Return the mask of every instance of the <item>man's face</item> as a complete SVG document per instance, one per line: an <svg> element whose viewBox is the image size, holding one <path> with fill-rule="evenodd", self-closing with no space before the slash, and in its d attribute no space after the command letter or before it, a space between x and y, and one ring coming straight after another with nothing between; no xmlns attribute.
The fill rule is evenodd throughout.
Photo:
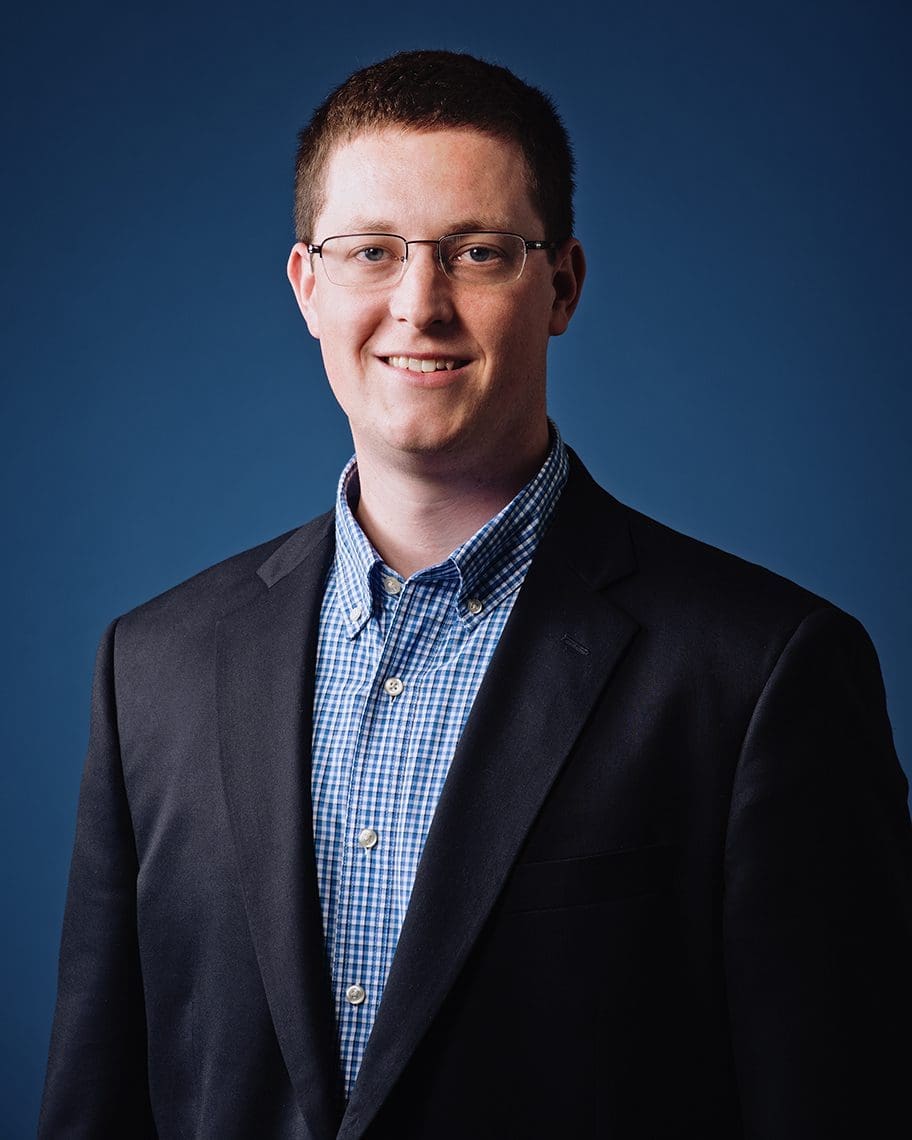
<svg viewBox="0 0 912 1140"><path fill-rule="evenodd" d="M303 245L294 246L288 272L311 334L320 340L325 368L335 396L348 417L359 459L414 469L416 464L461 467L476 463L479 474L504 466L509 457L540 458L547 439L545 400L546 353L549 336L564 332L575 305L584 267L578 243L569 242L553 264L544 251L529 252L522 277L508 284L477 286L448 279L437 262L434 245L410 246L406 272L398 284L369 289L339 286L329 281L318 256L311 261ZM513 232L533 241L548 238L525 184L523 158L517 145L468 129L417 131L385 129L360 135L332 152L325 174L325 205L314 226L314 242L349 233L397 233L408 239L428 239L454 232L493 230ZM454 366L431 372L403 366L403 359L445 361Z"/></svg>

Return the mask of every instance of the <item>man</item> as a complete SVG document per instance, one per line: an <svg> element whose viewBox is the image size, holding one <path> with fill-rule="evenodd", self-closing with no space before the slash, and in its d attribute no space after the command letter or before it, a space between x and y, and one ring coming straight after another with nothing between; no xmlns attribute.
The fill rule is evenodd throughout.
<svg viewBox="0 0 912 1140"><path fill-rule="evenodd" d="M403 53L353 75L317 112L301 137L290 283L352 431L357 460L343 472L335 513L213 568L115 622L102 642L61 957L60 989L41 1127L42 1136L269 1138L795 1138L899 1135L908 1051L911 838L904 780L893 750L877 659L861 626L830 604L769 573L679 535L623 506L595 485L546 417L546 348L575 312L586 265L573 231L570 146L549 100L504 70L460 54Z"/></svg>

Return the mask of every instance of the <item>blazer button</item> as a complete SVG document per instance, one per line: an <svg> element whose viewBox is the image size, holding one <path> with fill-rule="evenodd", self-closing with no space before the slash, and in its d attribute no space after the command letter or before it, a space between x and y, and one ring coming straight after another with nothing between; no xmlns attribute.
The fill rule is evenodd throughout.
<svg viewBox="0 0 912 1140"><path fill-rule="evenodd" d="M364 988L358 984L352 984L345 990L345 995L350 1004L356 1006L361 1004L365 1001L366 995Z"/></svg>

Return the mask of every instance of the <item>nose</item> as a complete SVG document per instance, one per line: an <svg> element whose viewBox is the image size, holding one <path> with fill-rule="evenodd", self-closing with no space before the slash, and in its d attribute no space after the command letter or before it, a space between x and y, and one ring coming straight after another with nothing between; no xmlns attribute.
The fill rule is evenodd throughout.
<svg viewBox="0 0 912 1140"><path fill-rule="evenodd" d="M452 292L449 281L441 269L437 257L436 243L411 242L404 274L390 294L390 313L397 320L407 322L417 328L423 329L437 323L446 323L453 318Z"/></svg>

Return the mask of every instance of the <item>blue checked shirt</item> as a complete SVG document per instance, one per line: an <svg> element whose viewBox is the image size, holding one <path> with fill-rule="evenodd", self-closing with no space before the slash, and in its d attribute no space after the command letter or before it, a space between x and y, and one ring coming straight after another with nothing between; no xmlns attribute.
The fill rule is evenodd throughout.
<svg viewBox="0 0 912 1140"><path fill-rule="evenodd" d="M400 934L422 850L458 740L540 538L567 478L568 461L561 438L552 424L552 448L541 470L499 514L443 561L404 580L382 562L353 517L348 500L357 494L357 470L352 459L340 478L336 509L336 552L322 602L316 672L312 771L315 847L326 944L330 962L346 1091L354 1084Z"/></svg>

